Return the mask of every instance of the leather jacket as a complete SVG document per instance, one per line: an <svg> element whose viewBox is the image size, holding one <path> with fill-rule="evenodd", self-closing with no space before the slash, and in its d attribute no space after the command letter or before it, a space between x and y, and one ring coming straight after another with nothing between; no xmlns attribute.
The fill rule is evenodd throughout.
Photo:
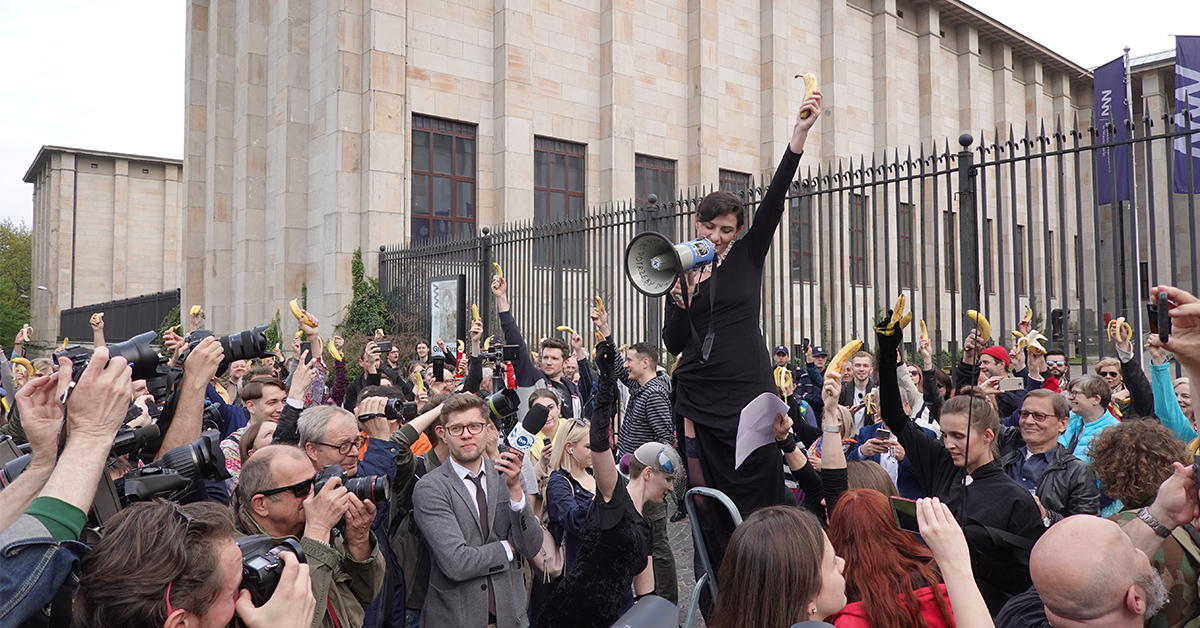
<svg viewBox="0 0 1200 628"><path fill-rule="evenodd" d="M1062 444L1057 444L1057 456L1038 479L1035 486L1035 494L1045 509L1052 524L1066 517L1077 514L1100 515L1099 492L1096 476L1090 465L1066 451ZM1001 439L1001 464L1006 470L1020 459L1024 443L1018 428L1004 427Z"/></svg>

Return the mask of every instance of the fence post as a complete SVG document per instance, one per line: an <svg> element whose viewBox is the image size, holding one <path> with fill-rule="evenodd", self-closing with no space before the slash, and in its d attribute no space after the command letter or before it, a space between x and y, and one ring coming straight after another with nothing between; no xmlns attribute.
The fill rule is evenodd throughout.
<svg viewBox="0 0 1200 628"><path fill-rule="evenodd" d="M645 334L644 341L653 343L658 347L661 343L661 325L662 308L660 299L642 296L647 302L646 313ZM650 194L646 204L640 204L637 208L643 231L651 231L662 232L659 214L661 207L658 201L657 195ZM673 238L674 234L663 234ZM620 261L624 265L624 258Z"/></svg>
<svg viewBox="0 0 1200 628"><path fill-rule="evenodd" d="M482 338L488 338L490 325L491 292L490 288L492 272L492 257L490 228L486 226L482 228L479 240L479 292L480 315L483 326Z"/></svg>
<svg viewBox="0 0 1200 628"><path fill-rule="evenodd" d="M961 288L962 304L963 310L979 309L979 293L978 222L976 199L976 173L973 161L973 154L970 147L974 140L970 133L965 133L959 136L960 150L957 157L959 184L959 223Z"/></svg>

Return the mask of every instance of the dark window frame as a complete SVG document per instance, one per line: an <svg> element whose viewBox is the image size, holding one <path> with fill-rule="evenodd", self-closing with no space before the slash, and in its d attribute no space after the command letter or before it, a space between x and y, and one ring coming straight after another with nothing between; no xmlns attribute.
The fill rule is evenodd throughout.
<svg viewBox="0 0 1200 628"><path fill-rule="evenodd" d="M915 207L912 202L899 202L897 209L898 258L898 269L897 276L901 290L913 290L915 285L915 248L913 244L913 236L915 229L914 219Z"/></svg>
<svg viewBox="0 0 1200 628"><path fill-rule="evenodd" d="M412 143L410 147L411 176L410 187L410 245L427 244L449 240L460 240L474 237L478 218L478 160L477 125L418 114L412 114ZM448 215L439 215L435 198L438 188L449 185L449 204ZM448 170L439 166L434 143L449 142L450 160ZM449 235L437 236L439 225L445 225ZM427 231L424 237L420 236L422 222ZM424 193L419 189L422 183L425 187ZM420 140L423 136L425 140L423 146ZM418 154L423 151L424 159Z"/></svg>
<svg viewBox="0 0 1200 628"><path fill-rule="evenodd" d="M852 286L867 287L871 286L868 271L870 267L870 261L867 236L867 217L869 198L864 194L851 193L849 205L850 279Z"/></svg>
<svg viewBox="0 0 1200 628"><path fill-rule="evenodd" d="M726 169L719 169L719 189L726 192L737 193L744 190L748 190L752 185L752 177L750 174Z"/></svg>
<svg viewBox="0 0 1200 628"><path fill-rule="evenodd" d="M791 257L792 277L793 281L805 283L815 283L813 248L814 238L813 215L813 195L806 194L810 189L802 185L801 194L792 198L790 206L789 221L791 229Z"/></svg>
<svg viewBox="0 0 1200 628"><path fill-rule="evenodd" d="M659 203L665 203L675 201L677 174L677 161L643 154L635 154L635 200L637 204L642 205L648 204L648 196L652 193L656 195Z"/></svg>
<svg viewBox="0 0 1200 628"><path fill-rule="evenodd" d="M956 214L951 210L944 210L942 218L944 266L946 285L946 289L952 293L958 292L959 279L955 262L956 257L954 249L956 226Z"/></svg>
<svg viewBox="0 0 1200 628"><path fill-rule="evenodd" d="M563 222L586 218L587 145L549 137L534 136L534 223L549 226L555 232L564 232ZM551 266L555 260L560 260L565 267L582 268L586 266L586 252L582 247L583 241L581 233L563 233L555 237L535 239L533 251L534 266ZM551 251L552 243L559 249L558 255Z"/></svg>

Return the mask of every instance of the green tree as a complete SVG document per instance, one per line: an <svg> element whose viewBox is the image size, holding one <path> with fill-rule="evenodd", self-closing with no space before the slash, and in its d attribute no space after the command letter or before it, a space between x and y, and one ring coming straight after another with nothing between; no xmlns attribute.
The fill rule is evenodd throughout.
<svg viewBox="0 0 1200 628"><path fill-rule="evenodd" d="M172 328L181 325L180 307L177 303L169 310L160 323L158 329L159 338L158 338L160 346L165 346L165 333ZM181 328L175 330L180 336L185 335Z"/></svg>
<svg viewBox="0 0 1200 628"><path fill-rule="evenodd" d="M0 223L0 343L8 347L18 331L29 321L30 313L32 250L32 231L22 220L19 224L7 219Z"/></svg>
<svg viewBox="0 0 1200 628"><path fill-rule="evenodd" d="M365 276L365 267L363 263L361 249L356 249L352 259L352 299L345 309L345 314L342 320L335 328L335 332L345 339L344 354L349 378L354 379L361 371L357 364L357 357L361 354L364 347L373 337L376 329L390 330L389 315L386 301L379 291L377 278Z"/></svg>

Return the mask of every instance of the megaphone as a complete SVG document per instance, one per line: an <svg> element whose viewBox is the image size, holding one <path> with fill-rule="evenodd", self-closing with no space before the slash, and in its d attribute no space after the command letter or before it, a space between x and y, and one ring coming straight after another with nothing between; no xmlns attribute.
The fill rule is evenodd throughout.
<svg viewBox="0 0 1200 628"><path fill-rule="evenodd" d="M625 271L628 278L638 291L648 296L655 297L665 295L672 289L678 277L696 267L711 263L715 260L715 248L712 242L706 239L699 239L675 244L667 237L657 232L647 231L636 236L628 245L625 254Z"/></svg>

